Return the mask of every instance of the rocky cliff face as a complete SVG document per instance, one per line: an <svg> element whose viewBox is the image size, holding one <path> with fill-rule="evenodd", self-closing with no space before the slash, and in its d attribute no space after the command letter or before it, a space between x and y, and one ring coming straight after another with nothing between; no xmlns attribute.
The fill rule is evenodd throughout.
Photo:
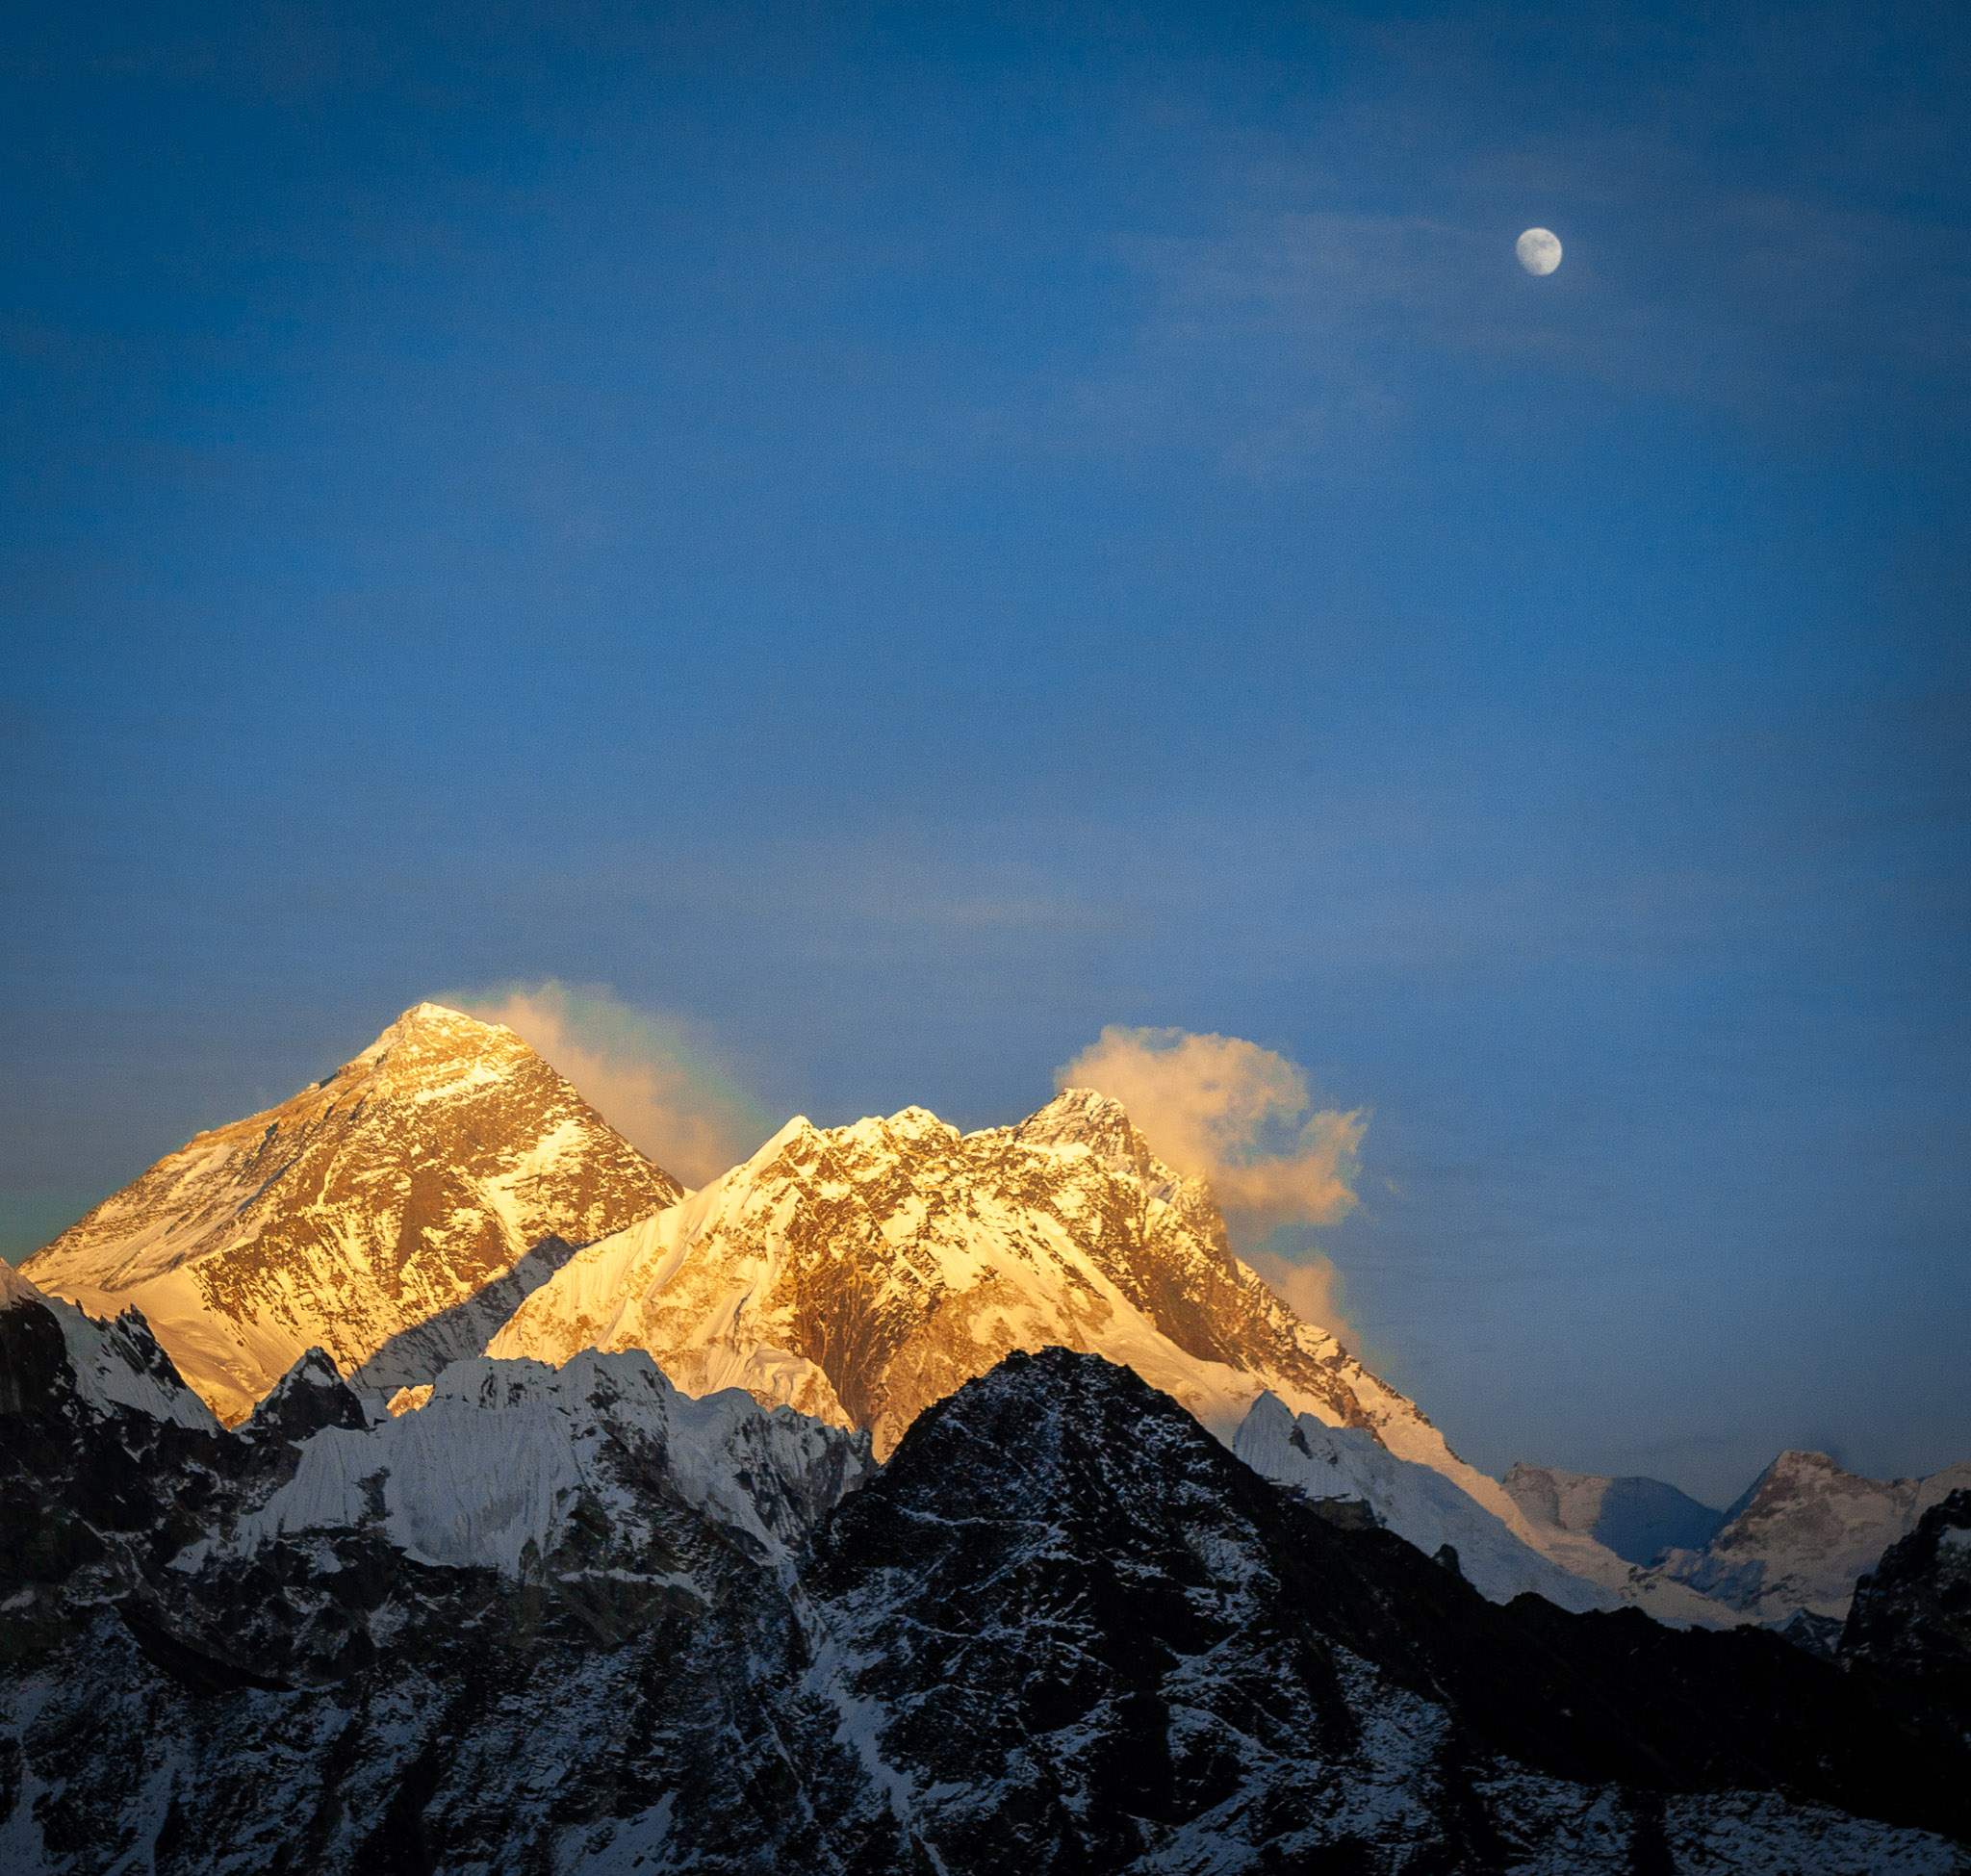
<svg viewBox="0 0 1971 1876"><path fill-rule="evenodd" d="M1971 1489L1959 1488L1925 1510L1915 1529L1889 1549L1858 1582L1840 1644L1840 1657L1905 1674L1955 1704L1961 1721L1971 1732Z"/></svg>
<svg viewBox="0 0 1971 1876"><path fill-rule="evenodd" d="M185 1376L227 1422L240 1420L308 1347L320 1345L366 1386L385 1391L430 1380L447 1360L478 1352L522 1299L577 1246L619 1229L677 1199L678 1184L622 1141L517 1036L437 1005L414 1007L353 1061L279 1107L197 1137L99 1206L22 1267L37 1285L104 1315L138 1307Z"/></svg>
<svg viewBox="0 0 1971 1876"><path fill-rule="evenodd" d="M94 1353L128 1378L86 1393L60 1313L18 1285L0 1307L0 1865L25 1872L547 1871L1083 1872L1442 1869L1963 1871L1971 1757L1934 1696L1864 1663L1844 1673L1763 1634L1677 1634L1636 1615L1571 1616L1533 1597L1502 1609L1385 1530L1338 1528L1241 1465L1174 1402L1092 1354L1016 1354L920 1415L874 1478L854 1436L741 1396L685 1403L637 1356L462 1364L438 1379L429 1405L380 1424L320 1354L303 1359L236 1433L204 1420L134 1323ZM148 1387L187 1413L161 1419L115 1397Z"/></svg>

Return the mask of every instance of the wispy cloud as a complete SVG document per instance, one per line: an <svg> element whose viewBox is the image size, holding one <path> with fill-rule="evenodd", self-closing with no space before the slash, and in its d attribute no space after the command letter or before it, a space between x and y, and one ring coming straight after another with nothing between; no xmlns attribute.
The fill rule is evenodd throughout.
<svg viewBox="0 0 1971 1876"><path fill-rule="evenodd" d="M1311 1252L1302 1262L1267 1250L1246 1251L1246 1259L1288 1306L1304 1321L1326 1328L1359 1354L1357 1331L1348 1315L1344 1276L1325 1255Z"/></svg>
<svg viewBox="0 0 1971 1876"><path fill-rule="evenodd" d="M449 1005L512 1029L559 1073L626 1139L690 1187L701 1186L748 1156L773 1130L754 1101L688 1045L677 1022L629 1007L603 988L574 988L550 980L444 998Z"/></svg>
<svg viewBox="0 0 1971 1876"><path fill-rule="evenodd" d="M1095 1043L1055 1072L1057 1088L1088 1087L1119 1100L1158 1153L1180 1170L1208 1177L1222 1207L1263 1234L1284 1224L1332 1224L1353 1208L1357 1151L1368 1122L1361 1111L1310 1110L1313 1104L1304 1072L1286 1057L1242 1039L1179 1030L1110 1025Z"/></svg>
<svg viewBox="0 0 1971 1876"><path fill-rule="evenodd" d="M1282 1226L1333 1224L1354 1208L1359 1147L1368 1123L1361 1110L1315 1109L1304 1071L1289 1059L1249 1041L1215 1034L1110 1025L1092 1045L1056 1071L1056 1086L1091 1088L1119 1100L1158 1154L1181 1171L1209 1178L1236 1243L1254 1247L1262 1272L1298 1313L1338 1331L1344 1323L1339 1273L1324 1256L1289 1259L1257 1247Z"/></svg>

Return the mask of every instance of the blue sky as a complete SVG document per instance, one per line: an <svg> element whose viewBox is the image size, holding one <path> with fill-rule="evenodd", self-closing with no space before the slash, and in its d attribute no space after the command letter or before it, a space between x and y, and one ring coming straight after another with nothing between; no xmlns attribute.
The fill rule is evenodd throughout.
<svg viewBox="0 0 1971 1876"><path fill-rule="evenodd" d="M192 1131L288 1094L429 993L557 977L678 1022L764 1113L837 1120L919 1101L970 1125L1025 1113L1106 1023L1222 1031L1287 1053L1339 1104L1369 1109L1359 1212L1324 1233L1365 1344L1473 1461L1653 1472L1723 1503L1780 1446L1814 1445L1880 1477L1971 1455L1966 758L1971 486L1971 26L1960 8L124 8L10 23L0 46L8 238L0 249L0 765L8 914L0 933L0 1214L16 1255ZM1522 273L1511 243L1539 222L1567 247L1550 279Z"/></svg>

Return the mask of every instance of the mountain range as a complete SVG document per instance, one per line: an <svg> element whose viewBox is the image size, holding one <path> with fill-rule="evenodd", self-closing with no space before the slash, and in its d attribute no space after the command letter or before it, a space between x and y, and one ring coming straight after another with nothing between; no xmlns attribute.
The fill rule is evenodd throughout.
<svg viewBox="0 0 1971 1876"><path fill-rule="evenodd" d="M1879 1481L1847 1472L1823 1452L1783 1452L1729 1508L1714 1512L1662 1482L1645 1478L1606 1478L1515 1465L1502 1482L1531 1524L1585 1533L1632 1566L1628 1599L1648 1606L1671 1585L1681 1585L1747 1619L1782 1625L1803 1616L1799 1633L1828 1637L1848 1612L1856 1582L1892 1544L1915 1529L1924 1513L1955 1491L1971 1488L1971 1463L1960 1462L1926 1478Z"/></svg>
<svg viewBox="0 0 1971 1876"><path fill-rule="evenodd" d="M1512 1843L1607 1841L1615 1867L1747 1867L1815 1845L1804 1867L1958 1868L1952 1787L1964 1608L1956 1570L1971 1467L1884 1485L1789 1452L1723 1512L1658 1483L1516 1466L1501 1484L1462 1462L1422 1411L1284 1303L1233 1251L1208 1184L1165 1165L1115 1100L1071 1088L1020 1124L964 1134L919 1108L830 1129L796 1118L747 1161L693 1193L628 1145L510 1030L424 1003L346 1066L276 1109L194 1138L0 1281L0 1444L11 1543L0 1575L2 1868L107 1868L146 1841L152 1867L628 1867L993 1868L1015 1842L1045 1867L1118 1868L1406 1867L1390 1842L1441 1841L1450 1867L1602 1867L1513 1861ZM242 1819L279 1776L310 1793L233 1863L162 1844L211 1842L221 1787ZM1264 1724L1251 1704L1291 1630L1326 1663ZM103 1786L60 1741L155 1766L142 1791ZM1476 1661L1543 1686L1506 1713ZM288 1772L236 1728L278 1718ZM468 1762L501 1795L473 1823ZM1803 1708L1782 1725L1734 1676ZM1163 1637L1139 1672L1125 1660L1137 1632ZM1868 1586L1899 1557L1895 1610ZM1942 1665L1910 1695L1904 1657ZM1768 1625L1787 1638L1687 1634ZM642 1745L615 1740L629 1700ZM709 1762L705 1726L738 1756Z"/></svg>
<svg viewBox="0 0 1971 1876"><path fill-rule="evenodd" d="M391 1417L311 1351L230 1431L187 1389L135 1314L106 1324L1 1273L0 1315L0 1865L11 1872L458 1871L1030 1872L1347 1870L1964 1872L1971 1864L1971 1492L1933 1506L1861 1589L1837 1663L1761 1632L1676 1632L1633 1610L1571 1615L1533 1594L1501 1606L1373 1521L1270 1483L1130 1369L1062 1348L1012 1353L919 1415L880 1466L866 1436L730 1389L693 1401L641 1351L448 1363L421 1409Z"/></svg>
<svg viewBox="0 0 1971 1876"><path fill-rule="evenodd" d="M1115 1100L1072 1088L1020 1124L964 1135L920 1108L826 1130L797 1117L746 1161L694 1194L634 1150L511 1030L428 1002L410 1009L354 1060L279 1107L197 1137L100 1205L22 1267L39 1287L103 1315L137 1308L183 1375L227 1423L239 1423L307 1348L322 1347L358 1390L412 1402L450 1360L484 1353L561 1362L581 1349L643 1349L688 1394L732 1387L869 1433L881 1461L921 1411L1012 1350L1064 1345L1129 1365L1262 1470L1312 1496L1360 1499L1389 1527L1429 1550L1452 1542L1477 1586L1501 1601L1529 1588L1575 1609L1635 1605L1665 1620L1712 1626L1840 1616L1857 1575L1971 1469L1880 1486L1801 1454L1785 1454L1730 1514L1711 1512L1664 1485L1517 1467L1501 1484L1463 1462L1421 1409L1288 1307L1232 1250L1208 1183L1165 1165Z"/></svg>

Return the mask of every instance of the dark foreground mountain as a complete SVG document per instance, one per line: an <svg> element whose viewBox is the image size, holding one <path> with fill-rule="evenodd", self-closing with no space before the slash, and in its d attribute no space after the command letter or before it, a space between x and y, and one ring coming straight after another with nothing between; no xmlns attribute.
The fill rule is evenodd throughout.
<svg viewBox="0 0 1971 1876"><path fill-rule="evenodd" d="M1847 1657L1889 1667L1955 1706L1968 1735L1971 1730L1971 1489L1960 1489L1925 1512L1916 1529L1888 1550L1873 1572L1861 1578L1842 1641Z"/></svg>
<svg viewBox="0 0 1971 1876"><path fill-rule="evenodd" d="M919 1416L879 1472L862 1438L734 1392L690 1402L640 1353L453 1364L422 1410L379 1422L320 1355L303 1359L239 1432L223 1431L185 1391L137 1318L100 1325L12 1280L0 1306L0 1870L994 1872L1965 1870L1971 1780L1953 1637L1957 1526L1933 1512L1865 1652L1837 1667L1761 1632L1677 1633L1637 1613L1569 1615L1532 1596L1499 1607L1387 1530L1345 1528L1246 1468L1172 1401L1093 1354L1017 1354Z"/></svg>

